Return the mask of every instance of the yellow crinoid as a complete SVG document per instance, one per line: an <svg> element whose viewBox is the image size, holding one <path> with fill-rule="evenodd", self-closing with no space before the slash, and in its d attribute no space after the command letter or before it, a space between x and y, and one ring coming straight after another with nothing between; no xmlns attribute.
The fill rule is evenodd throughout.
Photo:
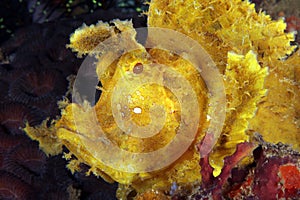
<svg viewBox="0 0 300 200"><path fill-rule="evenodd" d="M47 128L45 123L38 127L27 126L25 130L30 137L40 142L40 147L47 153L53 155L62 152L62 145L66 146L71 152L64 157L70 160L68 167L72 172L80 170L80 162L91 167L89 171L109 181L117 181L120 185L118 192L118 198L126 198L128 192L134 189L139 193L148 194L152 190L169 191L173 183L188 187L201 181L199 161L200 156L195 146L206 134L215 134L216 143L210 158L210 163L215 169L215 175L220 173L224 158L234 152L237 144L251 140L251 136L254 131L260 132L268 141L275 142L281 141L292 145L299 150L299 92L299 52L284 61L286 56L292 53L295 48L289 44L294 39L293 34L284 34L285 24L281 21L272 21L269 16L262 13L256 13L253 5L246 1L234 0L171 1L152 0L148 14L148 26L158 30L155 36L147 36L145 46L136 41L136 32L130 21L113 20L110 24L101 22L90 26L83 25L71 35L69 47L80 56L88 54L97 58L95 73L102 86L100 99L93 106L85 100L71 103L64 103L61 118L53 122L51 127ZM174 35L180 37L184 34L204 48L198 53L196 46L163 36L168 29L182 33ZM214 110L218 106L211 103L220 100L223 91L226 98L224 109ZM218 130L213 123L224 112L224 125ZM207 74L203 78L203 69L216 66L217 74ZM164 148L173 142L177 144L170 149ZM177 47L178 51L168 48L168 44ZM220 72L222 79L216 79ZM215 93L210 93L211 86ZM72 96L77 97L76 90Z"/></svg>

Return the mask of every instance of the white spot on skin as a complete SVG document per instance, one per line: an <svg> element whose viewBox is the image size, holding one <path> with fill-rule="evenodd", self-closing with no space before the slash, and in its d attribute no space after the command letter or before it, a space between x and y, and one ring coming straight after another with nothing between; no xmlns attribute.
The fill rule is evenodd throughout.
<svg viewBox="0 0 300 200"><path fill-rule="evenodd" d="M141 114L142 110L141 108L137 107L136 106L133 110L133 112L137 114Z"/></svg>
<svg viewBox="0 0 300 200"><path fill-rule="evenodd" d="M211 116L209 115L207 115L207 121L210 121L211 120Z"/></svg>

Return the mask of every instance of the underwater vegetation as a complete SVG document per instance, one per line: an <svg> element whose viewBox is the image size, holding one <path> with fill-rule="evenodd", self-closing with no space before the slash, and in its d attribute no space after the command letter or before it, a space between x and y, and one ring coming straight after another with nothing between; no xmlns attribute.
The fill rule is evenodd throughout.
<svg viewBox="0 0 300 200"><path fill-rule="evenodd" d="M285 33L286 25L282 19L275 21L263 12L255 12L254 5L246 1L235 0L195 1L166 1L152 0L147 13L149 28L165 28L185 34L201 45L204 51L197 55L202 65L215 66L220 75L222 85L217 85L227 98L223 108L212 112L212 101L219 95L210 92L209 84L194 65L192 55L182 52L173 52L157 44L158 37L146 37L146 43L137 40L135 26L143 24L143 20L118 20L130 18L131 14L123 14L107 17L105 22L101 21L103 13L99 12L94 15L82 15L78 18L33 25L16 32L14 37L1 45L0 83L1 87L0 128L0 197L4 199L115 199L234 199L297 199L300 195L300 137L299 132L300 120L300 53L297 49L294 33ZM90 89L102 94L92 102L78 98L75 77L70 75L80 72L80 65L86 55L95 56L95 72L96 84ZM176 137L181 128L190 133L195 125L195 135L177 141L181 147L138 162L128 156L148 153L164 147ZM224 113L224 121L219 135L210 128L216 113ZM139 83L147 83L147 76L164 84L171 83L168 88L155 84L145 84L140 88ZM152 167L169 159L173 153L181 156L160 168ZM128 153L115 156L112 143ZM140 132L148 133L147 129L158 134L138 138ZM173 75L176 71L184 81ZM52 1L64 6L64 1ZM113 162L115 166L107 165L107 160ZM162 107L166 114L161 116ZM195 91L186 95L187 90ZM118 39L119 33L125 36ZM153 129L149 124L157 125ZM23 129L31 139L25 136ZM182 120L187 125L182 127ZM130 97L123 92L129 92Z"/></svg>

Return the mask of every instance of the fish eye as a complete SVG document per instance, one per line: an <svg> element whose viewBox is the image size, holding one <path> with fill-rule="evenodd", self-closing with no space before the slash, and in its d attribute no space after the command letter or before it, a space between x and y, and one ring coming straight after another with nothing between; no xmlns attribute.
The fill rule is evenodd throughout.
<svg viewBox="0 0 300 200"><path fill-rule="evenodd" d="M135 74L139 74L143 72L143 64L141 63L136 63L134 67L133 66L133 71Z"/></svg>

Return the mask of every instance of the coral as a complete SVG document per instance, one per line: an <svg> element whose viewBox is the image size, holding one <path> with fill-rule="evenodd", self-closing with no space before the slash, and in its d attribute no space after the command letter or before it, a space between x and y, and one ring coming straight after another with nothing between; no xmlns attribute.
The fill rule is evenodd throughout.
<svg viewBox="0 0 300 200"><path fill-rule="evenodd" d="M184 199L187 197L194 199L246 199L250 198L261 199L275 199L279 198L294 199L298 197L300 190L299 186L300 182L297 178L300 174L299 162L300 160L300 154L294 151L288 146L280 143L276 145L264 142L261 137L257 134L256 139L258 142L259 146L249 143L241 143L237 145L236 153L224 159L224 165L219 176L213 178L213 170L208 161L208 156L200 158L201 172L203 178L200 186L196 187L193 191L189 192L179 189L171 199ZM254 160L247 166L240 165L242 160L251 154L253 154Z"/></svg>
<svg viewBox="0 0 300 200"><path fill-rule="evenodd" d="M199 191L199 193L195 194L193 194L193 198L196 199L201 199L207 197L207 198L211 197L214 199L221 199L223 195L222 193L224 185L225 185L227 180L230 176L231 175L231 171L241 160L247 156L249 156L252 150L254 149L255 145L248 143L244 142L246 143L240 143L237 145L236 150L234 154L225 158L224 159L224 166L222 169L220 174L216 177L213 176L213 169L210 165L209 162L208 155L201 157L200 160L201 169L202 181Z"/></svg>
<svg viewBox="0 0 300 200"><path fill-rule="evenodd" d="M22 104L16 103L11 103L9 104L1 104L0 107L0 114L1 112L0 119L0 124L10 132L13 134L22 134L23 132L22 128L26 127L25 126L26 121L27 122L33 126L36 125L40 124L41 122L44 118L40 113L30 109L30 107L28 107Z"/></svg>
<svg viewBox="0 0 300 200"><path fill-rule="evenodd" d="M3 199L13 199L20 200L29 199L33 198L33 192L28 184L27 184L23 182L19 179L8 173L3 171L0 171L0 198Z"/></svg>
<svg viewBox="0 0 300 200"><path fill-rule="evenodd" d="M0 103L4 103L6 100L8 93L8 83L4 82L6 81L1 81L0 79L0 86L1 90L0 99Z"/></svg>
<svg viewBox="0 0 300 200"><path fill-rule="evenodd" d="M22 135L9 135L5 133L5 131L1 132L0 133L0 151L3 153L9 152L14 148L22 143L26 137Z"/></svg>
<svg viewBox="0 0 300 200"><path fill-rule="evenodd" d="M1 68L1 80L6 83L8 84L7 96L6 99L2 99L5 100L8 102L11 101L8 94L9 88L10 83L12 82L21 76L24 72L25 71L21 69L13 70L11 69L13 68L11 64L2 64L0 70Z"/></svg>
<svg viewBox="0 0 300 200"><path fill-rule="evenodd" d="M65 170L65 166L67 163L63 158L62 160L61 155L57 155L59 156L48 157L47 162L45 168L45 179L47 179L51 182L56 183L56 184L52 186L55 188L57 187L65 189L71 184L72 184L72 179L68 170Z"/></svg>
<svg viewBox="0 0 300 200"><path fill-rule="evenodd" d="M292 164L288 164L286 165L280 166L279 170L281 178L282 178L284 186L287 189L300 189L300 181L299 183L300 175L300 171L297 167L297 166Z"/></svg>
<svg viewBox="0 0 300 200"><path fill-rule="evenodd" d="M49 69L47 70L44 69L43 71L38 71L28 72L19 78L10 85L9 96L15 101L27 104L32 105L36 103L44 102L50 99L55 99L56 101L59 99L59 95L63 95L67 86L67 82L65 79L58 71Z"/></svg>
<svg viewBox="0 0 300 200"><path fill-rule="evenodd" d="M299 183L300 185L299 179L292 179L294 178L287 179L285 175L289 174L296 178L296 177L300 175L300 168L299 164L300 158L300 154L294 151L289 147L280 143L276 145L260 141L260 146L253 152L255 160L256 166L254 170L250 170L248 175L243 183L239 185L239 189L234 189L227 193L230 198L234 199L238 199L242 197L252 197L254 196L261 199L273 199L280 198L293 199L298 197L300 190ZM268 193L264 192L268 190Z"/></svg>
<svg viewBox="0 0 300 200"><path fill-rule="evenodd" d="M26 143L22 145L20 145L7 154L5 160L4 169L18 177L24 181L30 184L34 184L45 172L46 157L44 153L38 149L35 145L31 143L27 144Z"/></svg>

